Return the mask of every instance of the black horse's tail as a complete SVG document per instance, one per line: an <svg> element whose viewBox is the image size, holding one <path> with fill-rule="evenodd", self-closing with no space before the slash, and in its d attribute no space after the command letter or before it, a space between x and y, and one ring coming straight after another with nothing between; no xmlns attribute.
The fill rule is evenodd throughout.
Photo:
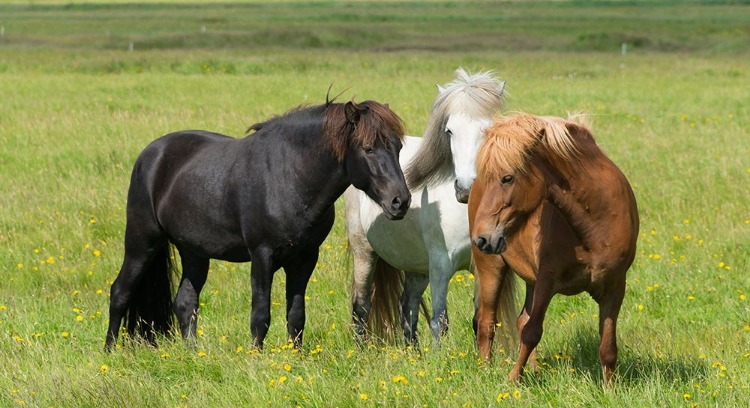
<svg viewBox="0 0 750 408"><path fill-rule="evenodd" d="M133 289L130 304L126 313L127 329L130 335L138 335L151 344L155 344L157 335L166 336L170 334L174 323L174 316L172 308L173 284L172 279L174 272L172 261L171 244L166 244L159 250L150 264L144 272L140 281Z"/></svg>

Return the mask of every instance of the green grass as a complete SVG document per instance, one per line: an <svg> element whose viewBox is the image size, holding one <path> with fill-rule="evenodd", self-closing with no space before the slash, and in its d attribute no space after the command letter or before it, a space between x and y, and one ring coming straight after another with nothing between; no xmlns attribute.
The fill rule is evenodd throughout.
<svg viewBox="0 0 750 408"><path fill-rule="evenodd" d="M750 211L750 107L746 87L750 63L746 48L750 13L747 2L633 2L389 3L388 7L362 3L262 3L97 5L0 4L0 23L7 31L0 41L0 232L0 388L0 406L372 406L732 406L747 406L750 383ZM449 297L451 328L441 347L431 344L423 321L420 351L395 346L358 348L351 335L348 294L351 266L347 256L342 207L310 285L304 349L297 351L286 348L282 270L277 274L273 293L272 324L264 353L251 351L249 265L214 262L202 298L199 341L194 347L166 338L157 349L128 342L109 355L102 351L107 322L109 288L122 261L126 190L133 161L145 144L167 132L191 128L209 129L240 137L248 125L303 103L322 103L330 83L347 98L385 101L405 120L409 134L421 134L438 84L447 83L458 65L472 70L492 69L507 82L510 109L554 116L582 110L592 114L597 139L632 182L639 203L642 233L620 320L618 386L615 392L602 391L597 354L596 304L586 295L553 299L539 351L543 369L520 384L507 383L509 349L488 365L479 365L471 331L472 280L465 271L452 281ZM637 35L648 39L620 56L620 42ZM320 41L312 45L284 36L306 32ZM264 32L268 42L255 41Z"/></svg>

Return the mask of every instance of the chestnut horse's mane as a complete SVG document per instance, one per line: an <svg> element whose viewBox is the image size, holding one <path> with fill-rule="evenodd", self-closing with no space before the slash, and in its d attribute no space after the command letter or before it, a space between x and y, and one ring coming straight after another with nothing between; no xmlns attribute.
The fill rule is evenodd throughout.
<svg viewBox="0 0 750 408"><path fill-rule="evenodd" d="M529 158L536 152L548 153L548 156L559 158L559 162L572 163L581 152L583 140L594 141L584 115L571 115L566 119L558 117L536 116L524 113L520 113L512 116L496 118L492 126L485 131L485 139L477 154L477 170L478 178L485 180L493 180L498 179L509 172L516 172L525 173Z"/></svg>

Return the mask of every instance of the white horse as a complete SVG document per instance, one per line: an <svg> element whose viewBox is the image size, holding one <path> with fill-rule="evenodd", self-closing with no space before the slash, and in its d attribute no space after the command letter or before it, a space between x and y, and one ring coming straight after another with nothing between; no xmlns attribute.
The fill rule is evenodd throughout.
<svg viewBox="0 0 750 408"><path fill-rule="evenodd" d="M466 202L475 175L475 157L483 138L483 129L491 124L491 119L504 105L504 83L495 78L490 71L471 75L460 68L455 73L455 80L444 87L438 86L439 93L434 103L423 138L406 136L400 156L400 161L412 194L412 204L405 218L397 222L388 222L382 217L380 208L365 195L351 188L345 193L347 233L354 261L352 292L352 315L358 339L363 339L368 331L379 337L392 338L396 319L400 320L407 343L416 341L418 311L422 296L429 282L432 299L432 314L430 326L434 338L438 340L448 327L447 300L448 283L456 271L469 269L471 256Z"/></svg>

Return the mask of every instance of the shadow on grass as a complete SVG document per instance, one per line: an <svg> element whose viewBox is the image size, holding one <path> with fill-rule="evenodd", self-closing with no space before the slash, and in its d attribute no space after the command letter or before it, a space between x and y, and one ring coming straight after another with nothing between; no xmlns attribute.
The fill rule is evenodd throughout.
<svg viewBox="0 0 750 408"><path fill-rule="evenodd" d="M639 349L637 344L629 344L621 339L617 339L619 349L616 381L619 385L629 387L655 381L666 383L691 383L705 379L710 369L707 362L678 355L655 355L651 348ZM591 378L597 385L602 385L602 374L598 351L600 339L597 332L584 329L576 330L575 335L566 342L567 346L562 351L548 350L539 350L542 356L541 365L560 372L568 371L572 368L577 374Z"/></svg>

